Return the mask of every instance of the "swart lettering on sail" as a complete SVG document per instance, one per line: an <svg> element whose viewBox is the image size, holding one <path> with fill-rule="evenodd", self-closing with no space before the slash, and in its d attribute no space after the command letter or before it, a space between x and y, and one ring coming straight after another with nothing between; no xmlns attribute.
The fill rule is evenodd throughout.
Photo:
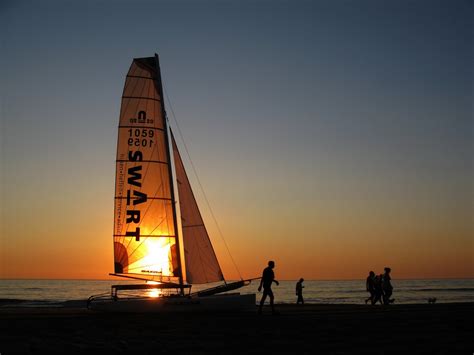
<svg viewBox="0 0 474 355"><path fill-rule="evenodd" d="M126 224L128 225L132 223L139 225L141 218L141 211L139 205L145 203L148 197L147 194L140 191L135 188L141 188L142 184L142 174L143 164L128 167L127 174L127 181L128 185L126 203ZM140 151L129 151L128 156L128 162L143 162L143 153ZM136 241L140 241L140 227L135 226L135 230L131 231L127 229L126 236L130 236L135 237Z"/></svg>
<svg viewBox="0 0 474 355"><path fill-rule="evenodd" d="M140 241L140 225L144 216L143 206L149 199L146 193L142 192L143 179L146 175L148 161L143 162L154 151L157 141L157 137L155 131L156 127L144 127L143 124L153 124L155 120L147 117L147 113L141 110L131 118L127 118L129 125L119 126L120 131L119 135L119 152L117 156L116 209L116 215L115 234L135 237L136 241ZM120 151L125 147L125 151Z"/></svg>

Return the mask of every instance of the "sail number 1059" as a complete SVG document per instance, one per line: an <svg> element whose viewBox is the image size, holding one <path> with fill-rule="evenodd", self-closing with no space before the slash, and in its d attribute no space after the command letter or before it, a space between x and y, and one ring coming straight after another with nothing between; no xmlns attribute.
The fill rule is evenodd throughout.
<svg viewBox="0 0 474 355"><path fill-rule="evenodd" d="M142 129L134 128L136 129L129 128L131 129L128 129L129 134L128 143L129 146L146 147L151 147L154 143L153 139L154 135L154 130L152 129Z"/></svg>

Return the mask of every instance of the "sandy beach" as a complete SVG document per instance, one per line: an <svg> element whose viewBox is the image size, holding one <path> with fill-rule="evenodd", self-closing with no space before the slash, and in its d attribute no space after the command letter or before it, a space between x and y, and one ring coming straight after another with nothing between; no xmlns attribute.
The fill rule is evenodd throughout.
<svg viewBox="0 0 474 355"><path fill-rule="evenodd" d="M179 314L113 314L95 313L81 307L48 308L12 307L4 304L0 310L0 354L25 353L80 353L84 352L153 354L162 353L261 353L384 354L472 354L474 347L472 322L474 303L458 303L456 304L369 306L353 305L278 305L279 315L273 316L268 308L262 316L252 312L243 313Z"/></svg>

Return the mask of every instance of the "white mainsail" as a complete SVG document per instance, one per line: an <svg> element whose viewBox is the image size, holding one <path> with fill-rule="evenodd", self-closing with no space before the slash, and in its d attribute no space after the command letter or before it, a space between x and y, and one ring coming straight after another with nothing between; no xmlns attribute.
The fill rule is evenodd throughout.
<svg viewBox="0 0 474 355"><path fill-rule="evenodd" d="M171 176L169 144L159 81L159 74L156 58L135 58L127 74L122 100L119 125L116 172L114 235L114 251L115 273L122 274L134 274L165 278L181 277L176 223Z"/></svg>
<svg viewBox="0 0 474 355"><path fill-rule="evenodd" d="M134 59L127 75L122 100L119 129L116 170L114 241L115 274L134 274L164 281L170 281L175 276L183 283L180 264L180 252L186 266L186 281L191 284L209 283L224 280L223 275L203 221L174 138L171 133L172 149L169 144L170 140L162 99L161 81L157 58L146 58ZM180 209L183 246L179 251L179 243L174 196L175 181L173 179L171 158L174 163Z"/></svg>

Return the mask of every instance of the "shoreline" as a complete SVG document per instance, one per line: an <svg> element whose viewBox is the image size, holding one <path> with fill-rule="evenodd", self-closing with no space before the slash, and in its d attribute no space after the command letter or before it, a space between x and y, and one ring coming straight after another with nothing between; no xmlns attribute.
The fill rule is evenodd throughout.
<svg viewBox="0 0 474 355"><path fill-rule="evenodd" d="M414 304L382 306L330 304L277 304L276 308L281 314L274 316L266 305L262 316L254 312L242 312L135 314L103 313L91 311L81 307L0 307L0 352L5 353L37 353L43 351L50 353L78 353L88 351L123 353L200 353L254 353L259 352L298 353L377 354L424 353L451 354L472 353L474 349L473 328L474 302L462 303Z"/></svg>
<svg viewBox="0 0 474 355"><path fill-rule="evenodd" d="M0 309L17 308L25 307L32 308L38 307L39 308L57 307L68 308L87 308L87 299L65 300L48 300L32 299L10 298L0 298ZM379 303L373 305L360 302L361 303L336 303L314 302L305 302L305 304L300 306L310 307L315 306L327 306L331 307L335 306L350 307L390 307L435 305L454 305L459 304L470 305L474 305L474 300L470 301L443 301L438 300L433 304L428 302L398 303L396 302L387 306ZM290 306L297 306L295 302L275 302L275 306L281 306L285 307ZM268 298L265 302L265 306L269 305ZM259 303L259 298L257 297L256 307Z"/></svg>

